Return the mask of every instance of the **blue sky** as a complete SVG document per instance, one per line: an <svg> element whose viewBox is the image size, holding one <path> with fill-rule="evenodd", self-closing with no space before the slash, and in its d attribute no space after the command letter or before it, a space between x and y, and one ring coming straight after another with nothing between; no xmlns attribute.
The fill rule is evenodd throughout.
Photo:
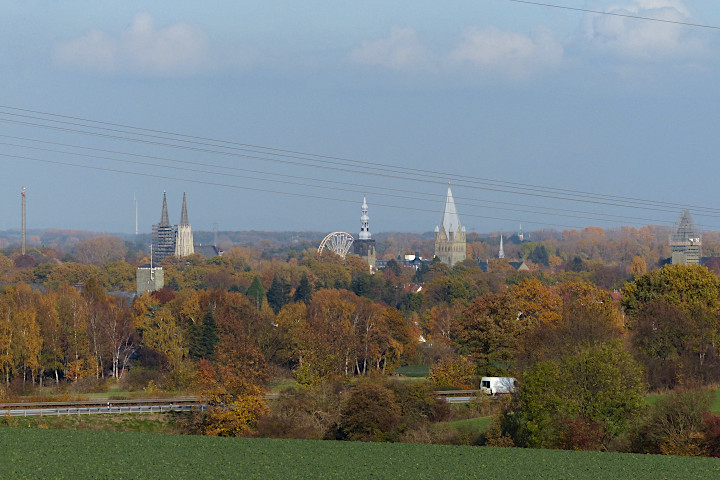
<svg viewBox="0 0 720 480"><path fill-rule="evenodd" d="M0 179L0 229L19 227L19 190L28 185L29 226L41 228L76 228L113 232L134 231L134 195L138 198L141 232L159 220L163 189L168 193L171 220L178 221L183 190L187 192L190 219L194 229L248 230L358 230L362 193L368 193L372 231L430 231L439 222L447 183L451 179L462 222L472 231L515 231L521 221L526 229L658 224L673 224L681 204L715 208L720 196L713 179L720 144L717 116L720 51L720 30L558 9L501 0L477 2L374 1L364 2L191 2L0 1L0 105L10 107L367 162L354 170L339 165L311 168L304 159L255 154L251 158L131 142L18 124L20 111L0 107L0 158L4 174ZM557 0L554 4L680 22L720 26L720 9L711 0ZM673 203L678 206L632 203L636 208L622 207L607 197L592 203L557 198L530 185ZM698 224L720 231L720 213L691 209ZM145 162L188 162L165 168L119 162L99 156L137 160L142 154ZM477 184L479 178L522 184L514 194L496 183ZM73 156L59 151L91 153L88 148L111 150L113 155ZM369 163L397 166L407 174L388 174ZM83 169L46 161L87 165ZM223 166L222 175L206 173ZM124 170L146 176L107 171Z"/></svg>

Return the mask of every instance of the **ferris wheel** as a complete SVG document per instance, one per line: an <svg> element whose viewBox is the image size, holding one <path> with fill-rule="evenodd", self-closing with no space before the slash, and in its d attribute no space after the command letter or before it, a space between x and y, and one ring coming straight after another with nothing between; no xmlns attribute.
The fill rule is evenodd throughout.
<svg viewBox="0 0 720 480"><path fill-rule="evenodd" d="M346 232L334 232L327 235L322 241L318 249L318 253L319 255L326 247L344 259L348 252L349 252L354 240L350 234Z"/></svg>

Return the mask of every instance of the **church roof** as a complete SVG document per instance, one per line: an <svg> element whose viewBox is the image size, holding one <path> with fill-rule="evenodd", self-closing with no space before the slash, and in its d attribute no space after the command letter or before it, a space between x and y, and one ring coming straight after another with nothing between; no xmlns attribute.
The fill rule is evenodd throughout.
<svg viewBox="0 0 720 480"><path fill-rule="evenodd" d="M167 205L166 194L167 193L163 192L163 201L161 217L160 226L168 226L170 225L168 212Z"/></svg>
<svg viewBox="0 0 720 480"><path fill-rule="evenodd" d="M458 214L450 187L448 187L447 195L441 224L447 234L454 233L458 231L461 227Z"/></svg>
<svg viewBox="0 0 720 480"><path fill-rule="evenodd" d="M182 207L180 224L178 225L184 226L188 226L189 224L187 209L185 192L184 191L183 196Z"/></svg>

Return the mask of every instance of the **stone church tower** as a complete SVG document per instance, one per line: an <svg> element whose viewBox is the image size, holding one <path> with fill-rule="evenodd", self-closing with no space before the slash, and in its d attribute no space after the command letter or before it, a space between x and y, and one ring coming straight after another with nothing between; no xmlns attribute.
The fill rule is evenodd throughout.
<svg viewBox="0 0 720 480"><path fill-rule="evenodd" d="M179 257L185 257L193 254L194 252L193 236L189 222L188 217L185 192L183 198L181 216L180 222L177 228L177 234L174 254Z"/></svg>
<svg viewBox="0 0 720 480"><path fill-rule="evenodd" d="M435 228L435 255L441 261L451 266L451 267L466 259L466 228L460 224L459 218L450 187L448 187L446 201L441 224Z"/></svg>

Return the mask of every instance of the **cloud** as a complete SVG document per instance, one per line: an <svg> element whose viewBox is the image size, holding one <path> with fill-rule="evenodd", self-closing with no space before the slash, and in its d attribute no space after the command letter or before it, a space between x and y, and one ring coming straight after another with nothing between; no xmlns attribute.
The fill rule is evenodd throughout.
<svg viewBox="0 0 720 480"><path fill-rule="evenodd" d="M366 41L350 53L350 59L354 62L376 66L381 66L396 70L421 69L431 68L434 62L431 54L419 40L415 31L410 28L403 28L393 27L388 38L372 41Z"/></svg>
<svg viewBox="0 0 720 480"><path fill-rule="evenodd" d="M559 64L563 56L563 46L547 31L532 35L506 31L493 27L483 29L473 28L466 31L455 45L444 51L433 52L425 46L412 28L392 28L389 37L383 39L364 42L350 54L351 61L374 66L379 66L399 71L411 71L424 70L442 74L454 73L464 70L515 77L526 76L538 70Z"/></svg>
<svg viewBox="0 0 720 480"><path fill-rule="evenodd" d="M181 23L158 29L154 27L152 17L145 13L138 13L127 29L116 36L97 30L93 30L81 37L59 45L55 48L55 60L59 65L106 74L124 73L135 74L166 75L183 75L196 73L212 64L208 36L200 29Z"/></svg>
<svg viewBox="0 0 720 480"><path fill-rule="evenodd" d="M703 54L706 48L701 38L695 35L695 31L681 25L605 15L589 15L587 20L585 35L592 46L600 51L633 60L653 61L658 60L666 60L674 58L685 59ZM622 15L638 16L676 22L693 22L691 13L681 0L634 0L622 5L610 5L605 11Z"/></svg>
<svg viewBox="0 0 720 480"><path fill-rule="evenodd" d="M514 77L526 76L536 71L559 65L563 58L563 46L547 31L529 35L501 30L495 27L489 27L481 30L476 28L468 29L463 36L462 41L448 54L447 59L451 65L468 65L486 72L496 72Z"/></svg>

